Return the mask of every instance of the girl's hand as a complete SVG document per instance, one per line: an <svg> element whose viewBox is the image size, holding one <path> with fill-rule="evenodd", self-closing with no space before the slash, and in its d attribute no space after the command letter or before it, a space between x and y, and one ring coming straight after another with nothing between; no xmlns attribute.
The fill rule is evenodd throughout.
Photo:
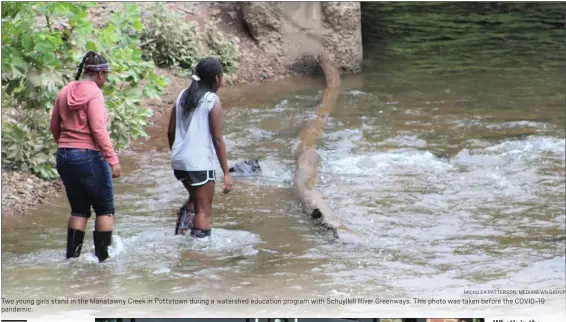
<svg viewBox="0 0 566 322"><path fill-rule="evenodd" d="M224 185L225 183L224 189L224 193L228 193L232 190L232 186L231 177L229 174L225 174L224 177Z"/></svg>
<svg viewBox="0 0 566 322"><path fill-rule="evenodd" d="M121 174L121 168L119 163L116 164L111 166L112 177L115 178L119 178Z"/></svg>

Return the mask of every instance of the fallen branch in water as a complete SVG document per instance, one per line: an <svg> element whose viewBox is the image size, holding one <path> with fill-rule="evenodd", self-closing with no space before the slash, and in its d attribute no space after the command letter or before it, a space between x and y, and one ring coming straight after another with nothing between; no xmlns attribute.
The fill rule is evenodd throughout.
<svg viewBox="0 0 566 322"><path fill-rule="evenodd" d="M323 92L321 102L316 111L316 118L308 122L299 134L299 143L295 152L297 163L296 170L294 176L294 184L297 195L301 203L302 211L313 219L318 224L332 231L335 237L342 239L358 242L360 238L346 227L343 224L330 208L320 194L315 188L318 167L320 163L320 157L316 151L315 146L322 134L328 118L335 106L338 99L340 87L340 75L338 70L326 52L318 56L320 66L325 74L326 87Z"/></svg>

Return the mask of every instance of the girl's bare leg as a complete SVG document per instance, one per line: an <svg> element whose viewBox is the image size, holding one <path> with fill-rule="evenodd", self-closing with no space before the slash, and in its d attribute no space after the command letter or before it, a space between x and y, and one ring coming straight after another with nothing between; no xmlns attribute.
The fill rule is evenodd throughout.
<svg viewBox="0 0 566 322"><path fill-rule="evenodd" d="M190 194L194 202L194 206L196 215L193 221L193 230L191 233L193 236L195 230L200 230L206 235L210 235L210 223L212 212L212 204L215 188L215 181L209 181L201 186L191 187Z"/></svg>

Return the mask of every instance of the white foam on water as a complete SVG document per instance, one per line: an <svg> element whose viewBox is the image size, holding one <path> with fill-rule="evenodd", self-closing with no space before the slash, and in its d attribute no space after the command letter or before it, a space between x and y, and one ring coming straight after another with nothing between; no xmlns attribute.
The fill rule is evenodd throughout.
<svg viewBox="0 0 566 322"><path fill-rule="evenodd" d="M159 227L150 227L143 229L139 227L130 227L128 231L136 233L124 237L120 234L114 234L112 244L109 248L110 257L104 263L99 263L94 253L94 246L86 242L79 258L67 260L64 257L64 249L41 251L37 253L15 256L12 260L18 261L18 267L23 268L27 260L30 269L35 269L39 265L43 266L45 271L57 272L55 278L71 269L76 275L93 270L108 269L111 276L124 276L142 278L145 274L162 275L167 279L171 279L174 268L169 265L176 265L185 252L202 254L211 259L217 260L253 256L258 255L257 244L261 242L259 236L245 231L229 230L218 228L213 228L211 237L197 240L193 240L189 235L183 236L173 234L173 220L170 225ZM198 261L192 265L194 269L198 269ZM192 269L186 265L182 266L187 269ZM22 295L28 291L22 289ZM39 292L35 289L28 292ZM181 272L182 275L189 272ZM139 221L134 219L134 223Z"/></svg>
<svg viewBox="0 0 566 322"><path fill-rule="evenodd" d="M316 150L320 153L327 150L336 152L338 151L342 153L350 153L354 149L360 145L360 142L364 142L364 129L343 129L341 130L329 130L323 133L321 139L322 141L319 148Z"/></svg>
<svg viewBox="0 0 566 322"><path fill-rule="evenodd" d="M12 261L22 268L22 266L36 267L38 264L47 269L61 267L69 265L74 265L78 263L83 264L90 264L99 262L94 253L94 247L91 236L92 236L92 232L86 232L80 256L79 258L74 258L66 259L65 254L66 251L65 246L66 239L61 241L61 248L53 249L43 249L39 251L20 255L15 255L8 253L3 253L2 255L4 264L6 267L10 267ZM109 256L107 263L117 257L125 250L121 237L114 231L112 238L112 245L108 248Z"/></svg>
<svg viewBox="0 0 566 322"><path fill-rule="evenodd" d="M530 136L523 140L504 141L494 146L486 148L485 151L490 152L498 153L502 156L510 154L523 154L538 155L547 152L552 153L558 156L562 156L565 154L566 146L566 140L553 137Z"/></svg>
<svg viewBox="0 0 566 322"><path fill-rule="evenodd" d="M457 129L466 128L476 127L480 128L485 126L485 121L481 119L477 118L478 119L457 119L443 122L446 124L451 124L455 126L453 127Z"/></svg>
<svg viewBox="0 0 566 322"><path fill-rule="evenodd" d="M283 100L275 106L273 110L278 112L283 111L285 111L288 106L288 100Z"/></svg>
<svg viewBox="0 0 566 322"><path fill-rule="evenodd" d="M257 176L257 183L261 185L273 186L278 187L287 187L291 186L295 169L293 160L283 160L279 158L275 157L268 157L260 160L259 161L262 170L261 175Z"/></svg>
<svg viewBox="0 0 566 322"><path fill-rule="evenodd" d="M348 91L344 91L340 93L342 94L356 96L363 96L368 95L368 93L357 90L350 90Z"/></svg>
<svg viewBox="0 0 566 322"><path fill-rule="evenodd" d="M408 147L423 148L427 146L427 141L423 139L419 138L419 136L415 135L399 135L392 138L388 138L379 143L379 145L393 145L401 147Z"/></svg>
<svg viewBox="0 0 566 322"><path fill-rule="evenodd" d="M552 195L564 190L564 181L559 179L559 175L556 171L564 172L560 168L564 163L564 139L533 137L524 140L512 141L506 141L496 145L471 151L464 149L454 157L452 162L461 170L450 177L451 184L447 186L445 192L454 203L458 200L458 207L477 208L477 204L483 204L495 210L503 211L507 208L530 202L546 204L547 211L554 211L553 208L563 207L563 202L547 198L545 202L540 200L540 195Z"/></svg>
<svg viewBox="0 0 566 322"><path fill-rule="evenodd" d="M344 252L349 259L344 270L333 268L332 275L351 282L370 279L369 275L351 273L361 266L376 265L374 273L382 278L395 273L386 265L387 261L395 260L397 270L406 257L409 269L423 272L429 267L429 279L419 275L401 282L405 288L436 285L440 282L449 288L456 289L466 283L475 285L482 282L467 280L483 273L489 267L503 275L514 274L516 265L532 262L532 248L541 242L531 242L520 248L506 249L513 258L507 259L508 265L502 267L502 259L492 254L501 250L501 243L492 239L529 236L534 226L553 230L559 220L564 221L564 209L563 198L553 199L552 194L563 196L565 185L563 177L564 173L565 140L560 138L533 136L521 140L505 141L495 144L485 141L477 142L469 149L463 149L453 157L439 158L430 152L411 148L354 153L341 149L339 141L325 142L327 150L320 152L322 161L317 188L344 224L362 237L362 246L356 253L362 264L352 262L351 251L333 245L330 253ZM442 275L435 266L454 266L456 262L467 263L457 269L460 276ZM539 218L532 212L533 204L546 205ZM546 247L544 251L537 252L549 257L558 248ZM394 146L404 146L397 136L390 139ZM547 269L545 280L556 274L556 270ZM368 246L377 257L368 256L363 250ZM474 258L482 258L483 265L475 265ZM422 249L426 245L423 251L415 252L410 250ZM408 141L419 140L413 136Z"/></svg>
<svg viewBox="0 0 566 322"><path fill-rule="evenodd" d="M121 237L115 232L114 231L112 238L112 243L110 247L108 248L109 254L111 258L114 258L118 256L125 251L125 247Z"/></svg>
<svg viewBox="0 0 566 322"><path fill-rule="evenodd" d="M369 125L364 121L363 121L360 127L361 130L370 131L371 131L375 128L374 127Z"/></svg>
<svg viewBox="0 0 566 322"><path fill-rule="evenodd" d="M320 99L320 94L316 95L294 95L294 98L300 100L317 101L321 100Z"/></svg>
<svg viewBox="0 0 566 322"><path fill-rule="evenodd" d="M439 159L431 153L427 151L420 151L410 150L406 151L400 150L395 151L372 153L367 153L360 155L349 155L351 156L338 155L325 151L320 153L323 160L321 170L326 173L349 175L368 175L368 179L377 174L381 176L390 172L403 173L412 173L445 172L453 168L451 164Z"/></svg>
<svg viewBox="0 0 566 322"><path fill-rule="evenodd" d="M363 139L363 131L359 129L342 129L344 130L332 131L333 132L327 131L323 133L322 139L333 141L341 141L346 139L355 141L359 141Z"/></svg>
<svg viewBox="0 0 566 322"><path fill-rule="evenodd" d="M420 116L424 113L423 112L422 110L417 108L412 108L414 109L407 109L402 113L406 115Z"/></svg>
<svg viewBox="0 0 566 322"><path fill-rule="evenodd" d="M274 132L256 128L248 128L246 131L246 136L247 140L265 140L270 139L277 134Z"/></svg>
<svg viewBox="0 0 566 322"><path fill-rule="evenodd" d="M188 234L184 236L180 236L183 240L184 244L188 249L212 255L225 257L240 256L250 256L258 253L256 246L260 241L258 235L246 231L228 230L217 228L213 228L210 237L195 239Z"/></svg>
<svg viewBox="0 0 566 322"><path fill-rule="evenodd" d="M171 269L167 267L162 267L164 268L160 268L153 271L152 274L158 275L159 274L167 274L171 272Z"/></svg>
<svg viewBox="0 0 566 322"><path fill-rule="evenodd" d="M500 129L521 128L534 128L542 130L550 130L556 128L552 124L540 122L530 121L521 120L523 121L514 121L510 122L498 123L486 124L485 127L489 129Z"/></svg>

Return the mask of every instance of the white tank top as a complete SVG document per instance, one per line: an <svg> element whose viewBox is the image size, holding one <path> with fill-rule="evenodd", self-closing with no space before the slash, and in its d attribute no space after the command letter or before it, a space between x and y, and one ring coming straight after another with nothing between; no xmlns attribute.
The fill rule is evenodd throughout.
<svg viewBox="0 0 566 322"><path fill-rule="evenodd" d="M174 170L193 171L202 171L215 170L216 155L209 126L209 114L213 107L217 95L209 91L204 95L194 112L188 130L189 119L184 117L181 98L186 89L179 94L175 103L176 109L176 119L175 140L172 148L171 165Z"/></svg>

